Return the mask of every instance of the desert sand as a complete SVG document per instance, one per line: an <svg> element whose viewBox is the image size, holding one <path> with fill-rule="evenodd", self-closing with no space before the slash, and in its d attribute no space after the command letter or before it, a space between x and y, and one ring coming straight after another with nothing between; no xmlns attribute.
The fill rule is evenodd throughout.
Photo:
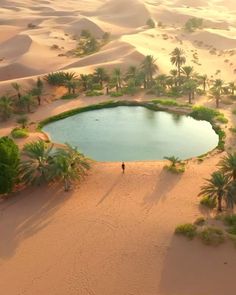
<svg viewBox="0 0 236 295"><path fill-rule="evenodd" d="M209 217L209 213L201 210L197 196L204 179L214 171L222 154L215 153L201 163L196 160L190 160L183 175L175 176L163 170L164 162L140 162L128 163L125 175L121 174L120 163L94 163L85 181L66 194L60 186L29 188L12 196L7 200L0 200L0 294L13 295L176 295L222 295L235 293L236 253L233 244L228 242L218 248L204 246L198 241L189 241L173 235L176 224L192 222L199 216ZM139 64L147 53L156 57L160 73L168 73L171 68L168 55L177 45L186 51L189 63L199 72L213 78L219 78L234 82L236 70L236 5L234 0L161 0L129 0L70 0L66 1L0 0L0 94L13 91L9 85L15 80L27 88L38 75L62 69L72 70L79 74L88 73L98 66L113 68L117 66L124 68L132 64ZM47 93L42 106L30 116L30 121L37 122L47 117L76 107L104 101L108 97L90 98L81 97L72 101L56 100L49 104L51 96L57 99L59 90ZM82 29L88 29L98 37L107 31L111 33L113 39L97 53L80 59L63 55L77 45L73 37L80 34ZM192 16L204 18L205 28L192 34L183 33L182 27L186 20ZM0 123L0 136L9 134L15 123L13 119L6 123ZM222 110L229 119L228 127L235 126L235 119L231 114L232 106L224 105ZM146 20L151 17L163 25L151 30L145 27ZM215 102L201 97L196 103L212 106ZM40 137L40 133L32 133L28 141ZM226 143L232 146L236 142L229 136ZM140 100L149 99L142 94L134 98ZM59 46L58 51L50 48L55 44ZM18 140L19 147L26 141ZM28 28L30 23L37 27ZM198 56L199 60L193 59L193 55ZM209 53L214 48L215 54Z"/></svg>

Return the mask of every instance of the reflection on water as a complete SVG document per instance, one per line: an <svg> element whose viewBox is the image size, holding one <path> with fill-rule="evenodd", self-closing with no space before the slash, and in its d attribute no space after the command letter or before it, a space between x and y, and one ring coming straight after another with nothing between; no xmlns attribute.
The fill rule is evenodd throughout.
<svg viewBox="0 0 236 295"><path fill-rule="evenodd" d="M67 142L75 146L78 146L80 150L93 159L103 161L123 161L146 160L159 160L166 156L174 155L184 159L203 154L216 147L218 143L218 137L213 130L210 124L204 121L197 121L190 117L171 114L164 112L155 112L142 107L124 107L109 109L105 109L86 112L52 123L44 127L44 131L49 133L53 141L62 143Z"/></svg>

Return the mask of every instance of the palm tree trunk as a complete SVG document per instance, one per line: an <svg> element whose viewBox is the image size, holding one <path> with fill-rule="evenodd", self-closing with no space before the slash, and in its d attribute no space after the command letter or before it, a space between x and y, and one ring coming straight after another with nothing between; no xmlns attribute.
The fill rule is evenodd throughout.
<svg viewBox="0 0 236 295"><path fill-rule="evenodd" d="M236 181L236 170L234 170L233 173L233 180Z"/></svg>
<svg viewBox="0 0 236 295"><path fill-rule="evenodd" d="M64 188L65 192L68 192L70 190L70 186L69 182L67 178L65 178L64 181Z"/></svg>
<svg viewBox="0 0 236 295"><path fill-rule="evenodd" d="M219 97L216 97L216 108L219 108Z"/></svg>
<svg viewBox="0 0 236 295"><path fill-rule="evenodd" d="M38 104L40 107L41 103L41 97L39 96L37 96Z"/></svg>
<svg viewBox="0 0 236 295"><path fill-rule="evenodd" d="M178 84L180 87L180 73L181 75L180 65L178 65Z"/></svg>
<svg viewBox="0 0 236 295"><path fill-rule="evenodd" d="M222 212L222 197L221 192L218 196L218 209L217 207L218 212Z"/></svg>
<svg viewBox="0 0 236 295"><path fill-rule="evenodd" d="M189 103L190 105L192 103L191 98L192 98L192 94L193 93L189 92Z"/></svg>

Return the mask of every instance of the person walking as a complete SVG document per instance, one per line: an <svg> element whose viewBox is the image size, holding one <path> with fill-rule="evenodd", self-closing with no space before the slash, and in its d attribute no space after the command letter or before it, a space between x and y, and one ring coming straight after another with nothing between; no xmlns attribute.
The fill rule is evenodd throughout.
<svg viewBox="0 0 236 295"><path fill-rule="evenodd" d="M125 163L123 161L121 167L124 175L125 172Z"/></svg>

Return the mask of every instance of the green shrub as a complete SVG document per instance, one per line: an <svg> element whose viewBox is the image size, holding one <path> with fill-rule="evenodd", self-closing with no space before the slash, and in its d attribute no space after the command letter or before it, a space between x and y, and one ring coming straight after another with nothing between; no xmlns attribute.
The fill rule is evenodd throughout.
<svg viewBox="0 0 236 295"><path fill-rule="evenodd" d="M231 226L231 227L227 229L227 232L232 235L236 235L236 226Z"/></svg>
<svg viewBox="0 0 236 295"><path fill-rule="evenodd" d="M235 133L236 133L236 127L233 127L229 128L230 132Z"/></svg>
<svg viewBox="0 0 236 295"><path fill-rule="evenodd" d="M223 218L224 223L228 226L236 226L236 214L232 214L230 215L225 215Z"/></svg>
<svg viewBox="0 0 236 295"><path fill-rule="evenodd" d="M215 117L215 119L219 122L225 124L229 123L228 122L228 119L223 116L225 115L221 114Z"/></svg>
<svg viewBox="0 0 236 295"><path fill-rule="evenodd" d="M12 137L16 139L19 138L25 138L29 136L27 129L17 128L16 128L12 130L11 133Z"/></svg>
<svg viewBox="0 0 236 295"><path fill-rule="evenodd" d="M204 225L206 221L204 217L200 217L196 219L194 223L194 225L199 226L203 226Z"/></svg>
<svg viewBox="0 0 236 295"><path fill-rule="evenodd" d="M48 74L44 76L44 78L50 85L57 86L63 86L69 81L71 81L76 78L76 74L73 72L66 72L61 71L57 72L53 72Z"/></svg>
<svg viewBox="0 0 236 295"><path fill-rule="evenodd" d="M111 92L110 95L112 97L119 97L123 96L123 93L121 92Z"/></svg>
<svg viewBox="0 0 236 295"><path fill-rule="evenodd" d="M150 18L150 19L147 20L146 25L150 27L151 28L155 28L156 25L155 24L154 20Z"/></svg>
<svg viewBox="0 0 236 295"><path fill-rule="evenodd" d="M182 235L190 239L193 239L197 234L197 229L196 225L189 223L185 223L187 224L184 224L177 226L175 230L175 234Z"/></svg>
<svg viewBox="0 0 236 295"><path fill-rule="evenodd" d="M166 106L177 106L179 105L177 101L176 103L176 100L172 99L156 99L151 101L156 104L160 104Z"/></svg>
<svg viewBox="0 0 236 295"><path fill-rule="evenodd" d="M236 114L236 110L235 108L232 112L235 116Z"/></svg>
<svg viewBox="0 0 236 295"><path fill-rule="evenodd" d="M180 174L185 172L185 165L183 164L176 166L170 166L172 165L168 166L169 165L164 166L165 169L170 172L176 174Z"/></svg>
<svg viewBox="0 0 236 295"><path fill-rule="evenodd" d="M194 17L192 18L191 18L186 22L184 27L185 31L189 32L193 32L197 29L202 27L203 21L204 20L200 18L196 18Z"/></svg>
<svg viewBox="0 0 236 295"><path fill-rule="evenodd" d="M201 106L194 106L192 110L193 110L190 115L192 117L195 119L200 120L205 120L211 123L213 123L213 121L217 116L221 115L219 111L209 108Z"/></svg>
<svg viewBox="0 0 236 295"><path fill-rule="evenodd" d="M224 242L224 240L225 240L223 231L217 228L209 227L207 228L206 228L199 233L199 236L203 243L207 245L214 245L216 246Z"/></svg>
<svg viewBox="0 0 236 295"><path fill-rule="evenodd" d="M96 90L100 91L104 89L103 88L100 83L93 83L91 86L91 90Z"/></svg>
<svg viewBox="0 0 236 295"><path fill-rule="evenodd" d="M100 96L104 94L105 93L98 91L94 90L90 90L86 92L86 96L89 97L96 96Z"/></svg>
<svg viewBox="0 0 236 295"><path fill-rule="evenodd" d="M17 182L18 176L18 168L20 155L19 154L19 149L17 145L15 144L13 140L8 137L1 137L0 140L0 190L0 194L6 194L12 192L12 191L14 187Z"/></svg>
<svg viewBox="0 0 236 295"><path fill-rule="evenodd" d="M210 209L214 209L216 207L217 203L215 199L208 197L210 196L206 196L202 198L200 202L201 205Z"/></svg>
<svg viewBox="0 0 236 295"><path fill-rule="evenodd" d="M71 94L73 93L70 94L68 93L64 95L60 98L66 100L70 99L74 99L78 97L80 95L76 94Z"/></svg>

